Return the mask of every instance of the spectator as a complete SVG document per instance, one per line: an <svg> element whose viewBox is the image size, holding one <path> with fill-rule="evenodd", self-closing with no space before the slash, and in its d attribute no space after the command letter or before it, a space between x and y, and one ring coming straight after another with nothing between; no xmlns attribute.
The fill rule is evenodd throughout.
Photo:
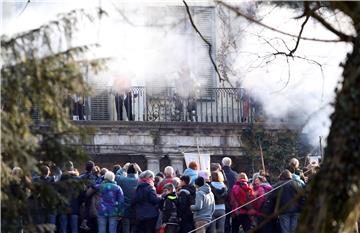
<svg viewBox="0 0 360 233"><path fill-rule="evenodd" d="M124 196L121 187L116 184L115 180L115 176L113 172L107 171L104 175L104 181L100 184L93 186L98 191L100 196L99 200L97 204L98 224L98 233L105 233L107 226L107 222L109 222L109 233L116 233L117 231L118 219L121 214L123 210Z"/></svg>
<svg viewBox="0 0 360 233"><path fill-rule="evenodd" d="M175 188L173 184L165 184L163 190L164 190L163 195L164 197L163 202L161 206L162 212L162 224L165 225L165 232L168 233L177 233L178 231L179 225L178 212L177 208L178 204L177 196L175 190Z"/></svg>
<svg viewBox="0 0 360 233"><path fill-rule="evenodd" d="M17 216L13 215L14 218L8 223L2 222L2 231L7 233L5 224L8 224L9 228L14 232L18 232L22 233L24 232L23 225L24 221L28 215L32 215L31 211L33 211L32 204L33 202L31 196L31 179L24 174L23 170L19 167L14 167L11 172L11 176L9 182L10 195L12 195L20 204L18 207L18 212L16 212ZM5 210L8 206L13 204L13 202L6 202L2 201L2 209ZM22 205L23 202L31 204L29 205L25 205L23 209Z"/></svg>
<svg viewBox="0 0 360 233"><path fill-rule="evenodd" d="M116 178L117 180L119 176L124 177L126 177L127 174L126 174L128 166L131 164L129 163L125 163L127 164L124 164L123 168L121 168L117 171L118 172L114 174L116 174Z"/></svg>
<svg viewBox="0 0 360 233"><path fill-rule="evenodd" d="M234 185L231 191L230 202L232 210L237 210L233 212L232 219L232 233L238 233L240 224L246 233L249 229L250 230L252 223L250 216L256 213L251 204L249 204L241 208L238 208L254 199L254 193L252 187L248 183L248 179L246 173L239 173L237 182Z"/></svg>
<svg viewBox="0 0 360 233"><path fill-rule="evenodd" d="M67 211L63 212L60 216L60 233L65 233L67 232L68 224L68 219L70 219L71 232L74 233L78 233L78 222L80 206L80 200L79 194L80 190L68 189L66 186L66 190L63 190L62 194L69 198L69 205L67 209ZM69 161L65 164L64 169L64 171L61 176L60 181L68 182L75 181L79 181L79 172L74 167L73 162Z"/></svg>
<svg viewBox="0 0 360 233"><path fill-rule="evenodd" d="M80 229L83 229L90 233L96 233L98 228L97 223L97 216L95 204L96 196L95 192L90 192L90 187L96 184L102 183L99 177L100 173L100 168L92 161L88 161L85 166L85 172L79 176L80 180L84 181L87 185L83 192L81 196L80 204L84 203L83 210L84 214L83 218L81 222ZM87 193L89 190L89 194Z"/></svg>
<svg viewBox="0 0 360 233"><path fill-rule="evenodd" d="M274 223L271 218L270 220L269 218L270 216L273 212L273 202L271 198L271 195L264 195L268 192L272 190L272 189L271 185L267 182L266 178L258 174L253 176L253 180L252 183L255 196L255 198L259 198L254 202L254 206L256 211L256 218L257 228L256 232L259 233L272 233L274 230Z"/></svg>
<svg viewBox="0 0 360 233"><path fill-rule="evenodd" d="M122 169L120 164L117 164L113 165L112 173L113 172L115 174L117 174L117 171L121 169Z"/></svg>
<svg viewBox="0 0 360 233"><path fill-rule="evenodd" d="M118 176L117 175L116 180L118 184L122 189L124 193L124 209L122 223L122 232L125 233L136 232L135 217L135 213L132 207L132 203L135 196L136 189L138 185L138 175L136 170L133 164L130 164L127 169L127 175L126 177L122 176Z"/></svg>
<svg viewBox="0 0 360 233"><path fill-rule="evenodd" d="M302 170L299 169L299 163L298 159L294 158L292 158L289 163L289 170L292 174L292 179L299 183L302 187L305 187L305 180L306 180L303 174Z"/></svg>
<svg viewBox="0 0 360 233"><path fill-rule="evenodd" d="M138 174L140 174L142 171L140 167L137 163L133 163L134 167Z"/></svg>
<svg viewBox="0 0 360 233"><path fill-rule="evenodd" d="M46 203L50 205L44 207L40 207L40 213L37 217L36 215L37 221L36 219L37 224L41 224L46 223L53 225L53 229L49 232L55 232L56 224L56 211L55 206L49 204L52 204L50 203ZM40 176L36 177L33 178L34 183L37 183L41 185L47 185L52 186L55 181L55 180L54 176L50 176L50 168L46 165L42 164L41 166L40 164ZM44 197L40 197L38 198L42 198ZM56 187L51 187L54 188Z"/></svg>
<svg viewBox="0 0 360 233"><path fill-rule="evenodd" d="M185 169L185 170L183 174L183 175L187 175L190 176L191 179L190 184L194 185L195 180L198 176L198 164L195 162L193 161L189 163L189 167Z"/></svg>
<svg viewBox="0 0 360 233"><path fill-rule="evenodd" d="M210 167L211 172L215 172L220 171L222 170L221 165L218 163L212 163L211 162Z"/></svg>
<svg viewBox="0 0 360 233"><path fill-rule="evenodd" d="M207 182L209 185L210 181L210 175L209 171L205 170L201 170L200 172L199 170L198 177L200 177L204 178L206 184Z"/></svg>
<svg viewBox="0 0 360 233"><path fill-rule="evenodd" d="M136 218L138 222L138 229L137 229L139 233L155 233L156 224L159 213L159 206L161 198L157 196L156 191L154 185L154 174L151 170L146 170L140 174L139 179L139 184L135 192L134 205L136 213Z"/></svg>
<svg viewBox="0 0 360 233"><path fill-rule="evenodd" d="M169 166L167 166L166 168L165 166L164 172L165 178L161 181L160 181L156 187L156 190L158 194L162 194L164 185L169 183L173 184L177 189L178 184L177 180L174 177L174 171L173 167Z"/></svg>
<svg viewBox="0 0 360 233"><path fill-rule="evenodd" d="M195 184L197 188L195 204L191 206L191 210L194 212L194 216L195 228L200 228L195 232L200 233L205 233L208 226L203 226L210 222L215 209L215 205L214 196L212 193L209 185L205 183L205 181L203 177L199 177L195 180Z"/></svg>
<svg viewBox="0 0 360 233"><path fill-rule="evenodd" d="M223 174L219 171L217 171L212 173L211 177L212 181L210 184L211 190L214 195L215 201L215 210L212 218L213 220L225 214L225 204L227 193L227 188L225 184L224 183L224 179ZM225 227L225 217L224 217L211 224L210 231L212 233L224 233Z"/></svg>
<svg viewBox="0 0 360 233"><path fill-rule="evenodd" d="M187 233L192 230L194 229L193 213L192 212L190 206L194 204L195 204L195 200L196 190L194 186L190 184L190 177L186 175L184 175L180 177L179 189L178 194L178 210L180 221L180 228L179 232L182 233Z"/></svg>
<svg viewBox="0 0 360 233"><path fill-rule="evenodd" d="M224 157L222 160L222 170L225 177L226 183L228 190L228 194L227 199L225 205L226 209L226 213L228 213L231 211L230 200L230 196L232 188L236 181L238 174L234 171L231 168L232 162L231 158L227 157ZM225 233L230 233L231 228L230 219L231 218L230 214L228 214L225 219Z"/></svg>
<svg viewBox="0 0 360 233"><path fill-rule="evenodd" d="M279 220L282 233L294 233L296 228L299 215L301 210L303 199L301 195L303 189L299 182L292 179L292 173L288 170L284 170L280 176L280 181L276 184L274 188L281 187L276 190L274 194L276 199L275 209L275 213L279 212Z"/></svg>
<svg viewBox="0 0 360 233"><path fill-rule="evenodd" d="M94 166L92 170L92 174L95 179L95 184L101 184L103 180L103 176L102 178L100 173L101 171L101 170L99 166Z"/></svg>
<svg viewBox="0 0 360 233"><path fill-rule="evenodd" d="M229 192L230 193L233 186L236 182L238 175L236 172L231 169L232 162L231 158L227 157L224 157L222 160L223 170L225 174L225 178L227 182L227 185Z"/></svg>

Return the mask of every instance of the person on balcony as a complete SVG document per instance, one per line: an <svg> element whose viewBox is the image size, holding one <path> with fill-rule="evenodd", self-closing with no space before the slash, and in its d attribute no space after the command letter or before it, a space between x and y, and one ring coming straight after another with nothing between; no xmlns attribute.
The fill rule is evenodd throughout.
<svg viewBox="0 0 360 233"><path fill-rule="evenodd" d="M187 108L188 118L190 121L197 122L197 114L196 105L196 101L195 97L189 97L188 99L188 103Z"/></svg>
<svg viewBox="0 0 360 233"><path fill-rule="evenodd" d="M176 93L174 93L173 102L174 100L175 110L173 120L176 121L183 121L184 119L184 109L182 100L181 96L180 96Z"/></svg>
<svg viewBox="0 0 360 233"><path fill-rule="evenodd" d="M124 94L118 94L118 92L115 96L115 104L117 116L117 120L120 121L124 120L123 113L123 106L125 107L126 115L126 116L129 122L134 120L132 109L132 101L133 95L136 99L137 95L137 94L132 95L132 94L131 90L129 90Z"/></svg>
<svg viewBox="0 0 360 233"><path fill-rule="evenodd" d="M71 96L72 110L72 120L85 120L85 107L84 102L81 96L73 95Z"/></svg>

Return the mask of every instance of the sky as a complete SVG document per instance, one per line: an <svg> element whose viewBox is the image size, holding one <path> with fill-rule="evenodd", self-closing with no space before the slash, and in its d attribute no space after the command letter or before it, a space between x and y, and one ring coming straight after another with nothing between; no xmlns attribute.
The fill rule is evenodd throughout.
<svg viewBox="0 0 360 233"><path fill-rule="evenodd" d="M235 29L239 36L234 39L236 45L231 54L231 69L235 72L229 77L233 83L241 82L242 86L250 90L255 99L263 104L268 123L291 117L298 124L304 124L303 133L307 134L310 142L316 147L319 136L327 137L330 124L329 117L333 110L332 104L335 96L334 88L340 85L342 68L338 65L344 61L347 52L351 50L350 46L344 43L330 43L307 41L301 41L295 55L300 58L287 58L283 56L272 56L276 51L284 52L288 51L286 47L293 48L295 44L295 39L250 23L243 19L233 18ZM191 38L174 33L164 31L155 28L135 27L126 22L114 9L114 1L84 0L50 0L15 1L5 0L2 3L2 21L1 34L9 35L36 27L54 18L57 14L69 11L76 8L85 8L91 11L100 4L109 13L108 17L82 28L76 43L85 43L98 42L102 45L100 53L105 56L109 55L116 57L115 63L109 66L113 77L126 76L132 78L132 85L143 85L146 81L160 77L168 79L176 79L181 71L178 65L185 63L189 56L186 48ZM257 18L268 25L296 35L299 31L303 19L294 20L300 13L290 9L276 8L272 6L259 6L255 2L239 3L244 10L252 6ZM142 13L143 1L122 1L122 7L133 24L142 24L147 20ZM310 20L305 27L303 36L314 38L332 39L336 37L314 21ZM323 12L325 18L336 27L348 33L352 32L348 19L337 12L333 14ZM150 1L152 5L176 4L181 5L181 1ZM204 58L206 51L201 51L194 55L196 59ZM194 71L196 67L190 65L189 69ZM120 63L125 68L118 69ZM110 85L115 81L109 78ZM221 35L220 28L216 32ZM198 39L196 43L202 43Z"/></svg>

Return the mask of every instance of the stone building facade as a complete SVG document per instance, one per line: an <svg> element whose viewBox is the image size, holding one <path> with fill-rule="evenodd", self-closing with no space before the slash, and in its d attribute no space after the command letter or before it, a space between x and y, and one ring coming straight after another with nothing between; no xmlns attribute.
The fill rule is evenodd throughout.
<svg viewBox="0 0 360 233"><path fill-rule="evenodd" d="M142 169L149 169L155 172L162 171L165 166L171 165L181 173L185 167L183 153L197 152L204 153L209 153L211 156L211 162L220 162L223 156L228 156L233 159L235 170L252 172L253 166L258 166L259 158L256 159L257 163L254 165L246 151L247 146L242 139L245 130L249 129L252 125L239 123L235 124L188 122L164 122L96 121L78 121L77 124L83 127L90 127L95 129L95 133L90 136L87 142L82 145L95 162L103 166L110 168L114 164L118 163L122 165L127 162L137 162ZM284 130L288 130L288 127L280 125L273 127L264 124L263 127L270 133L274 133Z"/></svg>

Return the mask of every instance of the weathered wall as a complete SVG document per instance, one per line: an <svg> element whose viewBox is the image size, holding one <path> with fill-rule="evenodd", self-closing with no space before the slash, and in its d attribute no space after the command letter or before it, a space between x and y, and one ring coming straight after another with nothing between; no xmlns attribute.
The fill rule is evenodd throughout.
<svg viewBox="0 0 360 233"><path fill-rule="evenodd" d="M240 170L248 170L251 162L247 159L242 138L244 130L250 127L248 124L222 124L206 123L184 122L128 122L106 121L80 121L76 123L85 127L93 127L95 132L84 146L86 150L93 158L97 162L105 166L109 167L113 164L118 163L122 164L127 161L136 162L144 169L148 168L156 172L161 168L167 165L172 165L181 172L183 169L183 152L197 152L199 146L199 151L211 154L212 162L219 162L223 156L231 156L234 160L234 165ZM277 125L276 129L263 125L271 132L285 129L285 127Z"/></svg>

